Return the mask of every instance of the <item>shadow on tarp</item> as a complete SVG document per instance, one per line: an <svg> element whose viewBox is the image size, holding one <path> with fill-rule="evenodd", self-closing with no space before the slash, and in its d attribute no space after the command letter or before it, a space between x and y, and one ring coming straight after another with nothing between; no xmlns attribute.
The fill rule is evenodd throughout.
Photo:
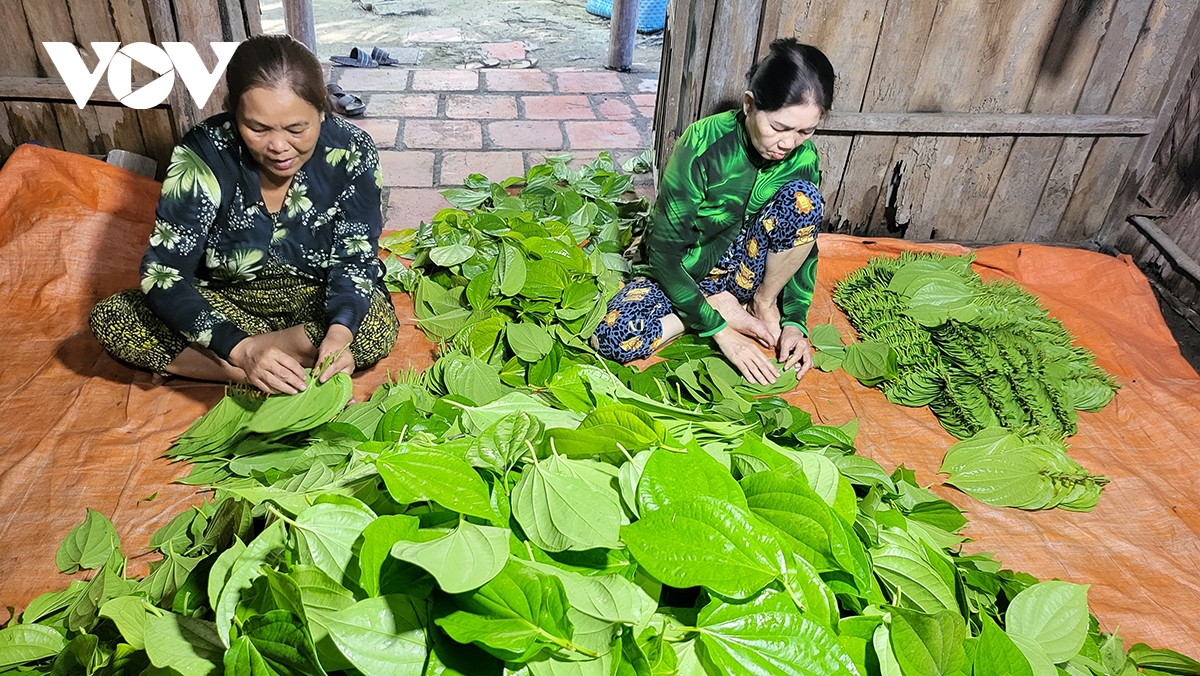
<svg viewBox="0 0 1200 676"><path fill-rule="evenodd" d="M159 184L86 157L28 145L17 150L0 173L0 342L6 351L0 362L0 542L0 606L22 607L37 594L66 586L54 563L55 546L91 507L115 521L134 574L146 573L145 546L152 532L203 497L195 488L170 483L187 469L158 458L174 438L221 396L221 386L177 380L155 388L150 375L119 364L106 356L87 330L87 316L95 300L137 283L137 267L149 236ZM989 507L941 485L933 490L970 512L968 551L992 551L1009 567L1039 576L1092 585L1088 599L1106 631L1119 627L1127 645L1138 640L1200 656L1200 616L1177 609L1200 607L1200 497L1200 378L1181 357L1144 277L1127 257L1113 258L1085 251L1029 245L1008 245L978 250L977 270L987 278L1014 278L1035 294L1125 386L1102 412L1080 414L1079 433L1071 439L1071 455L1090 470L1113 478L1094 513L1082 514L1057 510L1033 513ZM860 417L859 450L890 469L904 462L925 483L937 483L941 456L953 441L928 410L899 407L840 372L811 374L787 398L822 422L838 424ZM809 317L814 324L832 320L846 334L851 328L829 299L832 285L871 257L919 247L897 240L872 240L822 234L818 288ZM435 348L417 331L409 298L395 295L402 335L390 357L355 379L355 396L362 401L391 373L432 364ZM966 253L954 245L925 245L919 248Z"/></svg>

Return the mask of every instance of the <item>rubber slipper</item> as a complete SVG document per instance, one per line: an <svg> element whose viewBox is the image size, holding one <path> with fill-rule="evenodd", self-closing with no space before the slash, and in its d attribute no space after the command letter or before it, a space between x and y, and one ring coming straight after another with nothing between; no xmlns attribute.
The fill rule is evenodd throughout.
<svg viewBox="0 0 1200 676"><path fill-rule="evenodd" d="M397 59L390 56L388 52L377 47L373 47L371 53L370 57L380 65L383 66L394 66L399 65L400 61Z"/></svg>
<svg viewBox="0 0 1200 676"><path fill-rule="evenodd" d="M366 110L366 106L360 97L346 92L338 85L332 83L327 85L327 90L329 94L331 104L336 112L344 116L351 117L355 117L363 115Z"/></svg>
<svg viewBox="0 0 1200 676"><path fill-rule="evenodd" d="M379 66L379 62L375 60L365 51L355 47L350 52L349 57L339 55L330 57L330 59L333 63L345 66L365 68L375 68Z"/></svg>

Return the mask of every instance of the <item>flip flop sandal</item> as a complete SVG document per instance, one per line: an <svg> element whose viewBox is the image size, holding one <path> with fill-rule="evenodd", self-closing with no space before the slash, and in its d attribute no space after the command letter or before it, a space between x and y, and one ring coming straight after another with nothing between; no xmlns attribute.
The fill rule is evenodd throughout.
<svg viewBox="0 0 1200 676"><path fill-rule="evenodd" d="M379 62L374 59L365 51L355 47L350 52L350 57L337 55L329 58L333 63L345 66L365 68L375 68L379 66Z"/></svg>
<svg viewBox="0 0 1200 676"><path fill-rule="evenodd" d="M382 66L394 66L399 65L400 61L397 59L390 56L388 52L377 47L373 47L370 55L372 59Z"/></svg>
<svg viewBox="0 0 1200 676"><path fill-rule="evenodd" d="M332 106L337 113L347 117L357 117L363 115L366 110L366 106L360 97L347 93L338 84L328 84L327 88Z"/></svg>

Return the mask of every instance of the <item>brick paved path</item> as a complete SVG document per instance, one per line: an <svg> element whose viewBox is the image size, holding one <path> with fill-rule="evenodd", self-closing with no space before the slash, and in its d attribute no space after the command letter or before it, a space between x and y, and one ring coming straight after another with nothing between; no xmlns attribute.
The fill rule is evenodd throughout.
<svg viewBox="0 0 1200 676"><path fill-rule="evenodd" d="M367 105L367 116L353 122L369 132L380 150L385 189L385 230L413 228L447 205L438 191L460 184L469 173L481 173L494 180L522 174L547 155L573 153L576 163L589 161L607 149L619 163L639 154L651 144L650 125L654 106L656 81L637 74L622 74L606 71L478 70L425 70L333 68L331 78L348 92L361 96ZM648 192L649 175L634 177L642 192Z"/></svg>

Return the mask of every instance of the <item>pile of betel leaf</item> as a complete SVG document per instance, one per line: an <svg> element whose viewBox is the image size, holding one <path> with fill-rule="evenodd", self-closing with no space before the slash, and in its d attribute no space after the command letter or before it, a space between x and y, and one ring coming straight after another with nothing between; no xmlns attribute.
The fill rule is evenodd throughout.
<svg viewBox="0 0 1200 676"><path fill-rule="evenodd" d="M1067 456L1063 440L1077 430L1077 411L1098 411L1111 400L1118 385L1095 362L1094 354L1074 344L1071 334L1040 305L1037 298L1010 281L984 281L970 268L974 257L904 252L898 257L878 257L846 277L835 289L834 302L845 311L862 341L845 346L833 325L816 326L811 333L818 368L829 370L841 366L866 385L879 387L891 402L908 406L929 406L946 430L961 440L947 455L941 470L951 476L946 482L989 504L1027 509L1061 508L1086 512L1094 508L1108 479L1088 472Z"/></svg>
<svg viewBox="0 0 1200 676"><path fill-rule="evenodd" d="M846 277L835 289L834 302L846 313L862 340L888 344L896 355L896 375L878 384L891 402L908 406L929 406L946 430L962 440L990 427L1034 428L1061 438L1076 433L1077 410L1098 411L1111 400L1118 385L1095 362L1092 353L1073 344L1072 335L1039 304L1038 299L1013 282L998 280L985 282L970 268L973 257L904 252L898 257L878 257Z"/></svg>
<svg viewBox="0 0 1200 676"><path fill-rule="evenodd" d="M824 427L781 399L729 386L722 367L696 342L680 344L667 366L648 376L602 363L580 340L562 298L543 307L547 288L501 289L503 278L454 266L499 264L499 259L430 256L440 246L511 246L528 269L551 260L568 281L604 288L607 266L594 252L620 248L627 232L589 225L584 247L547 200L500 212L508 192L473 178L482 198L473 212L440 213L441 230L413 248L415 272L395 275L416 288L430 280L459 303L436 306L435 318L463 309L498 326L488 341L467 324L445 337L448 347L434 368L384 384L366 401L352 405L343 383L312 384L302 396L261 398L233 392L188 430L172 453L196 462L190 481L214 484L213 500L180 514L151 538L161 556L144 580L128 579L114 528L93 511L58 549L62 571L95 570L91 579L36 599L0 636L0 673L241 675L302 674L424 675L767 676L1112 676L1200 674L1200 663L1173 652L1135 645L1128 651L1087 612L1087 587L1008 571L988 555L962 553L964 517L958 509L928 492L903 466L890 473L854 451L855 424ZM603 164L576 173L555 162L547 189L578 192L601 213L619 206L619 192L589 194L567 187L611 171ZM528 230L478 227L479 213L498 214ZM534 237L587 253L571 264ZM541 327L552 343L546 345L510 329L526 324ZM534 167L529 183L548 170Z"/></svg>

